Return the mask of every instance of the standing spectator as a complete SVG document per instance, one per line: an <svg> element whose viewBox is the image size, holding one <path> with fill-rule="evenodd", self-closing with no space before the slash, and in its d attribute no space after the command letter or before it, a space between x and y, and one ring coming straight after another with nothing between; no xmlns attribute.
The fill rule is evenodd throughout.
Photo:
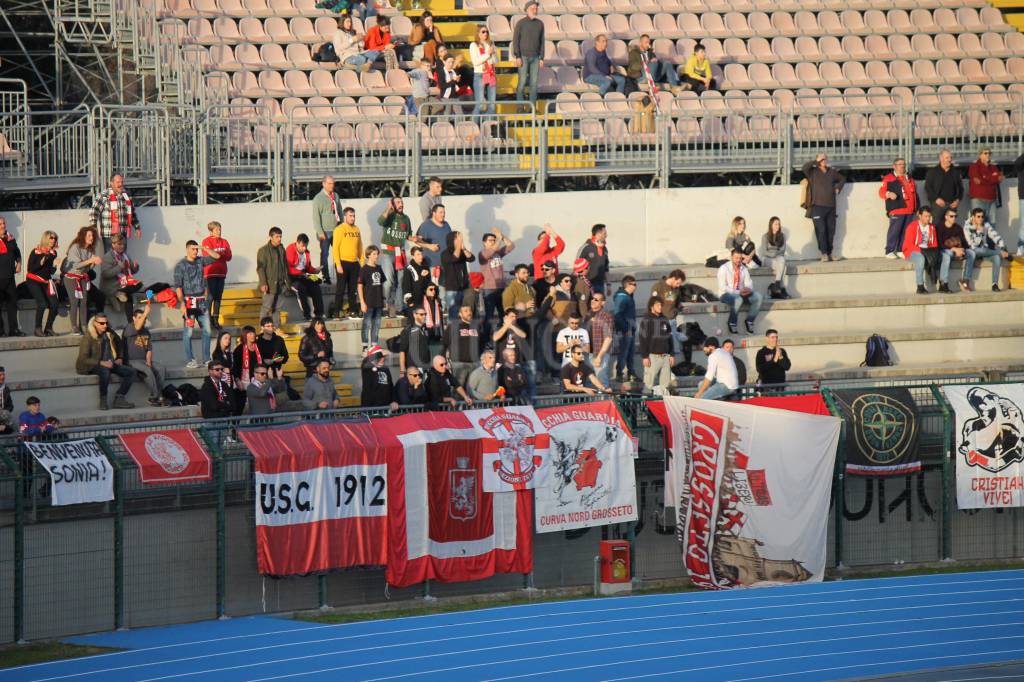
<svg viewBox="0 0 1024 682"><path fill-rule="evenodd" d="M425 325L427 337L430 342L433 354L439 353L443 343L444 332L446 325L445 310L440 298L437 284L429 283L425 290L422 306L425 311Z"/></svg>
<svg viewBox="0 0 1024 682"><path fill-rule="evenodd" d="M222 225L217 221L211 221L207 226L210 234L201 243L202 252L206 255L213 253L220 254L218 258L204 268L204 275L207 279L207 284L209 293L211 322L214 329L221 329L219 318L227 272L227 264L232 258L232 252L229 242L222 238Z"/></svg>
<svg viewBox="0 0 1024 682"><path fill-rule="evenodd" d="M395 386L395 390L397 403L401 406L414 405L425 405L428 401L427 389L424 380L424 371L417 367L412 367L401 376Z"/></svg>
<svg viewBox="0 0 1024 682"><path fill-rule="evenodd" d="M204 380L199 390L200 398L201 414L204 420L231 417L234 413L234 407L233 390L230 383L225 378L226 373L223 363L216 360L212 360L207 363L208 376Z"/></svg>
<svg viewBox="0 0 1024 682"><path fill-rule="evenodd" d="M483 321L486 328L489 324L492 315L496 318L500 316L504 308L502 304L502 298L505 285L505 275L503 258L514 249L514 243L495 226L492 231L484 235L478 258L483 279L482 291L484 307Z"/></svg>
<svg viewBox="0 0 1024 682"><path fill-rule="evenodd" d="M942 256L940 271L940 277L946 292L948 292L949 276L952 260L963 260L962 276L958 282L960 289L964 291L970 291L970 278L976 256L975 252L969 248L966 236L962 227L956 222L957 212L952 209L947 209L942 224L937 224L937 240Z"/></svg>
<svg viewBox="0 0 1024 682"><path fill-rule="evenodd" d="M687 276L681 269L675 269L667 276L662 278L652 286L651 296L659 298L662 302L662 313L669 321L672 328L672 337L675 338L677 329L676 317L680 312L679 307L681 295L681 288Z"/></svg>
<svg viewBox="0 0 1024 682"><path fill-rule="evenodd" d="M360 228L355 223L356 214L353 208L345 207L343 211L343 220L335 229L333 237L333 259L337 274L337 281L333 311L341 320L344 316L346 304L349 319L360 319L358 303L358 283L359 273L365 258Z"/></svg>
<svg viewBox="0 0 1024 682"><path fill-rule="evenodd" d="M163 388L162 377L163 371L154 361L153 346L150 331L146 324L151 311L151 301L147 300L144 308L134 310L129 321L123 331L124 354L125 364L132 369L143 379L150 391L148 401L150 405L160 406Z"/></svg>
<svg viewBox="0 0 1024 682"><path fill-rule="evenodd" d="M561 368L560 375L563 393L583 393L587 395L594 395L598 392L610 393L610 389L601 383L591 366L585 362L585 354L583 350L577 347L572 350L570 362ZM588 382L593 388L587 386Z"/></svg>
<svg viewBox="0 0 1024 682"><path fill-rule="evenodd" d="M424 222L430 221L434 214L434 206L443 205L443 181L439 178L434 176L429 178L427 191L419 198L419 206L421 214L421 220ZM440 221L444 222L444 217L442 214ZM442 241L432 243L443 244L443 239Z"/></svg>
<svg viewBox="0 0 1024 682"><path fill-rule="evenodd" d="M510 350L514 355L514 364L518 365L525 370L526 380L526 389L529 400L532 401L536 394L536 374L537 362L529 344L529 336L525 321L517 317L518 313L514 308L507 308L505 312L501 326L491 334L496 353L504 358ZM539 333L534 338L540 338Z"/></svg>
<svg viewBox="0 0 1024 682"><path fill-rule="evenodd" d="M108 187L94 199L93 208L90 214L90 226L97 229L102 240L104 251L109 250L110 246L110 238L115 234L122 234L127 240L133 236L137 239L141 238L141 224L135 212L130 196L124 187L124 178L120 173L116 173L111 176Z"/></svg>
<svg viewBox="0 0 1024 682"><path fill-rule="evenodd" d="M846 183L845 177L829 165L827 155L819 152L813 161L809 161L803 165L802 171L808 181L809 201L811 205L811 218L814 226L818 249L821 254L821 261L837 260L833 255L834 240L837 220L836 198Z"/></svg>
<svg viewBox="0 0 1024 682"><path fill-rule="evenodd" d="M778 332L774 329L767 329L765 336L765 346L757 354L755 360L755 366L758 373L758 384L764 386L786 384L786 372L791 369L791 362L785 349L778 345Z"/></svg>
<svg viewBox="0 0 1024 682"><path fill-rule="evenodd" d="M490 401L500 399L505 392L499 388L495 355L492 350L485 350L480 354L479 363L467 377L466 388L471 398L476 401Z"/></svg>
<svg viewBox="0 0 1024 682"><path fill-rule="evenodd" d="M261 332L255 340L263 366L275 371L280 378L283 366L288 362L289 354L284 339L278 334L272 317L265 317L260 320ZM274 373L268 375L273 377Z"/></svg>
<svg viewBox="0 0 1024 682"><path fill-rule="evenodd" d="M408 44L412 49L412 58L417 59L424 59L432 62L436 58L437 48L446 44L439 27L434 22L433 14L429 11L424 11L420 17L418 22L413 25L408 38Z"/></svg>
<svg viewBox="0 0 1024 682"><path fill-rule="evenodd" d="M636 82L646 81L647 75L644 70L645 60L652 81L656 84L661 84L664 88L669 89L676 95L679 91L679 77L673 64L662 62L653 51L651 37L645 33L631 46L628 52L628 64L626 68L626 76Z"/></svg>
<svg viewBox="0 0 1024 682"><path fill-rule="evenodd" d="M533 290L535 293L535 302L538 307L550 292L552 288L556 286L559 276L556 263L553 261L547 261L541 266L542 270L542 276L536 279L533 284ZM583 259L577 259L578 262Z"/></svg>
<svg viewBox="0 0 1024 682"><path fill-rule="evenodd" d="M780 217L772 216L769 221L768 229L762 239L762 244L761 248L764 261L771 269L773 274L773 281L769 286L769 292L773 298L786 299L790 298L785 285L786 259L785 253L786 249L786 237L782 229Z"/></svg>
<svg viewBox="0 0 1024 682"><path fill-rule="evenodd" d="M450 319L455 319L461 306L465 290L469 288L469 274L467 264L473 262L475 258L469 245L464 239L462 232L454 231L447 235L446 249L441 253L441 285L445 288L444 299L445 306L448 310Z"/></svg>
<svg viewBox="0 0 1024 682"><path fill-rule="evenodd" d="M749 306L745 323L746 333L753 333L755 319L759 313L762 303L762 295L753 290L753 283L747 267L742 263L743 257L742 252L735 250L731 254L731 260L719 267L717 276L719 295L721 302L729 306L728 328L732 334L738 333L738 315L743 303L747 302Z"/></svg>
<svg viewBox="0 0 1024 682"><path fill-rule="evenodd" d="M411 323L406 326L399 335L399 362L400 374L404 376L411 368L415 367L425 371L429 368L431 355L428 333L425 324L426 312L422 306L416 306L413 310Z"/></svg>
<svg viewBox="0 0 1024 682"><path fill-rule="evenodd" d="M544 277L543 266L550 261L555 276L558 271L557 260L565 248L565 242L554 230L550 224L546 223L542 231L538 234L537 243L532 251L533 275L536 280Z"/></svg>
<svg viewBox="0 0 1024 682"><path fill-rule="evenodd" d="M205 266L219 258L219 254L211 253L200 258L198 243L190 239L186 244L186 256L175 265L173 278L178 301L181 308L183 323L183 344L187 361L186 367L192 369L200 367L200 363L195 359L192 346L192 332L197 321L200 325L201 331L201 349L200 356L203 362L208 361L211 337L211 325L206 300L208 290L206 280L203 274Z"/></svg>
<svg viewBox="0 0 1024 682"><path fill-rule="evenodd" d="M64 284L69 300L72 335L82 335L88 318L88 299L91 288L91 274L94 268L102 263L102 258L95 253L98 239L98 234L95 228L88 226L79 229L75 237L69 245L62 267L64 274ZM0 254L0 272L5 268L5 254ZM1 236L6 231L0 231ZM7 254L11 253L9 248Z"/></svg>
<svg viewBox="0 0 1024 682"><path fill-rule="evenodd" d="M932 214L929 206L923 206L918 211L918 219L908 225L904 238L902 249L904 256L914 267L917 287L916 294L928 294L924 284L926 270L934 279L938 279L937 275L941 257L938 247L937 232L932 222ZM946 287L944 281L941 287Z"/></svg>
<svg viewBox="0 0 1024 682"><path fill-rule="evenodd" d="M992 264L992 291L999 291L999 280L1002 268L1002 261L1009 258L1008 250L1002 237L987 220L983 209L978 208L971 211L971 219L966 234L970 249L975 253L975 263L988 258ZM970 279L973 273L965 274L965 278Z"/></svg>
<svg viewBox="0 0 1024 682"><path fill-rule="evenodd" d="M743 361L735 357L735 342L731 339L727 339L722 343L722 348L731 355L736 366L738 385L745 385L747 382L747 372L745 364Z"/></svg>
<svg viewBox="0 0 1024 682"><path fill-rule="evenodd" d="M880 198L885 199L885 208L889 223L886 239L885 254L887 258L898 258L906 228L914 219L918 206L915 181L908 175L906 160L898 157L893 163L893 171L884 177L878 193Z"/></svg>
<svg viewBox="0 0 1024 682"><path fill-rule="evenodd" d="M615 293L613 300L613 315L615 322L615 330L618 341L618 350L615 371L615 381L622 382L626 376L630 381L638 381L639 377L635 364L635 351L636 311L634 296L637 286L635 276L627 275L622 278L620 289Z"/></svg>
<svg viewBox="0 0 1024 682"><path fill-rule="evenodd" d="M480 328L478 324L473 318L473 310L468 306L464 305L458 308L458 319L449 325L445 335L444 342L445 350L450 360L452 372L461 385L467 385L468 377L479 360L483 345L480 340Z"/></svg>
<svg viewBox="0 0 1024 682"><path fill-rule="evenodd" d="M441 110L437 105L439 99L431 94L430 90L433 85L433 66L431 62L426 60L422 60L415 63L414 67L408 71L411 93L406 99L406 105L409 113L415 115L421 111L428 117L436 114Z"/></svg>
<svg viewBox="0 0 1024 682"><path fill-rule="evenodd" d="M135 378L135 372L124 364L121 340L116 333L110 330L107 315L101 312L94 316L87 326L86 332L81 339L76 365L76 372L81 375L96 374L99 379L99 410L109 410L107 394L110 380L112 374L120 377L121 382L112 404L115 409L131 409L135 406L127 400L126 396Z"/></svg>
<svg viewBox="0 0 1024 682"><path fill-rule="evenodd" d="M502 363L497 372L497 385L504 390L504 397L515 401L522 396L528 395L528 379L526 371L518 361L515 348L505 347L502 353Z"/></svg>
<svg viewBox="0 0 1024 682"><path fill-rule="evenodd" d="M513 32L511 51L514 56L518 70L516 94L516 101L523 101L526 88L529 87L531 106L536 104L539 75L539 69L543 67L543 58L545 42L545 28L543 22L537 18L539 4L534 0L527 0L524 9L526 16L517 22Z"/></svg>
<svg viewBox="0 0 1024 682"><path fill-rule="evenodd" d="M446 211L443 204L437 203L432 206L430 218L423 222L417 230L418 245L424 250L424 257L428 264L433 278L439 281L441 265L440 252L446 245L448 236L452 231L451 227L446 220Z"/></svg>
<svg viewBox="0 0 1024 682"><path fill-rule="evenodd" d="M703 345L703 351L708 357L707 370L705 376L693 398L715 400L725 399L733 394L739 386L737 370L732 354L719 347L717 338L708 336Z"/></svg>
<svg viewBox="0 0 1024 682"><path fill-rule="evenodd" d="M756 252L756 246L754 242L746 231L746 224L745 219L741 216L737 216L733 218L729 232L725 241L725 247L730 253L734 250L739 250L743 255L743 262L748 268L752 269L760 266L762 263Z"/></svg>
<svg viewBox="0 0 1024 682"><path fill-rule="evenodd" d="M125 251L127 245L124 237L120 234L116 234L111 237L110 248L102 255L99 280L99 287L104 296L105 303L116 301L121 304L127 322L131 322L133 303L131 297L141 289L142 284L135 276L139 269L139 264L128 257Z"/></svg>
<svg viewBox="0 0 1024 682"><path fill-rule="evenodd" d="M288 267L288 276L291 289L295 294L304 318L307 322L313 317L323 317L323 299L320 284L319 268L315 267L312 262L312 256L308 249L309 237L301 232L297 237L295 242L289 245L286 250L286 260ZM312 311L310 307L310 299L312 299Z"/></svg>
<svg viewBox="0 0 1024 682"><path fill-rule="evenodd" d="M368 349L367 356L362 363L361 374L362 379L361 398L361 407L381 407L388 406L393 411L399 407L396 397L396 393L391 374L389 369L386 365L387 351L383 348L376 345Z"/></svg>
<svg viewBox="0 0 1024 682"><path fill-rule="evenodd" d="M10 388L6 383L6 372L5 367L0 366L0 434L8 434L13 433L14 429L13 420L13 411L14 409L13 400Z"/></svg>
<svg viewBox="0 0 1024 682"><path fill-rule="evenodd" d="M692 53L684 64L681 81L683 88L692 89L698 96L707 90L713 90L717 88L712 73L711 64L706 55L706 47L698 42L694 47Z"/></svg>
<svg viewBox="0 0 1024 682"><path fill-rule="evenodd" d="M537 307L535 290L529 283L529 267L524 264L517 264L514 269L514 275L512 280L505 288L502 293L501 302L503 310L513 309L520 320L529 319L533 317Z"/></svg>
<svg viewBox="0 0 1024 682"><path fill-rule="evenodd" d="M606 280L610 265L607 244L607 229L605 225L600 223L594 225L591 230L592 236L581 248L577 256L586 260L588 264L586 276L595 291L606 291Z"/></svg>
<svg viewBox="0 0 1024 682"><path fill-rule="evenodd" d="M539 312L541 317L550 321L555 332L568 325L570 317L574 315L582 317L573 289L573 279L571 275L563 273L559 275L557 285L551 288L540 305Z"/></svg>
<svg viewBox="0 0 1024 682"><path fill-rule="evenodd" d="M321 410L341 407L341 402L334 382L331 376L331 369L329 361L324 360L317 363L313 374L307 376L302 395L303 407L307 410ZM364 394L366 388L364 384Z"/></svg>
<svg viewBox="0 0 1024 682"><path fill-rule="evenodd" d="M574 311L569 315L567 326L559 331L556 337L556 352L562 355L561 367L569 363L574 348L580 348L589 355L591 349L589 332L582 325L581 313Z"/></svg>
<svg viewBox="0 0 1024 682"><path fill-rule="evenodd" d="M7 320L7 336L17 337L26 336L20 331L17 314L18 309L17 286L15 280L15 275L21 272L22 262L22 255L15 239L7 230L6 219L0 216L0 296L4 297Z"/></svg>
<svg viewBox="0 0 1024 682"><path fill-rule="evenodd" d="M405 242L416 243L416 239L412 236L410 219L404 212L404 199L396 196L390 200L384 213L379 216L377 221L382 229L381 248L379 264L384 274L384 296L388 317L394 317L399 307L399 283L398 272L404 268L405 260Z"/></svg>
<svg viewBox="0 0 1024 682"><path fill-rule="evenodd" d="M299 352L300 361L304 364L307 377L311 376L320 362L326 361L333 368L335 360L332 337L322 318L316 317L307 327L300 343Z"/></svg>
<svg viewBox="0 0 1024 682"><path fill-rule="evenodd" d="M359 309L362 315L361 333L364 351L370 347L379 345L379 333L384 304L384 294L385 278L382 268L376 263L381 252L376 245L369 245L364 252L364 263L360 270L357 281L357 290L359 302Z"/></svg>
<svg viewBox="0 0 1024 682"><path fill-rule="evenodd" d="M402 281L403 300L410 311L413 307L422 305L426 288L433 283L428 266L425 259L423 249L419 246L413 246L410 252L410 261L407 267L403 270Z"/></svg>
<svg viewBox="0 0 1024 682"><path fill-rule="evenodd" d="M970 209L982 208L990 221L995 222L997 203L1001 182L1006 178L996 165L991 163L991 150L987 148L982 148L976 161L968 167Z"/></svg>
<svg viewBox="0 0 1024 682"><path fill-rule="evenodd" d="M26 285L35 302L35 317L34 336L57 336L53 329L53 323L58 311L58 299L55 278L56 271L55 260L57 256L58 236L54 231L47 230L42 233L40 244L29 254L26 276ZM46 313L46 321L43 325L44 313Z"/></svg>
<svg viewBox="0 0 1024 682"><path fill-rule="evenodd" d="M245 409L246 413L253 415L263 415L283 411L284 405L287 401L287 392L286 385L278 369L263 367L254 368L252 381L247 385L246 390L247 399Z"/></svg>
<svg viewBox="0 0 1024 682"><path fill-rule="evenodd" d="M582 75L584 82L598 87L601 95L603 96L613 89L620 93L625 93L626 79L612 63L607 54L608 37L604 34L600 34L595 37L593 45L584 56L584 63Z"/></svg>
<svg viewBox="0 0 1024 682"><path fill-rule="evenodd" d="M476 103L472 113L480 123L479 115L485 111L493 116L496 112L496 100L497 84L495 66L497 62L496 50L487 27L481 24L477 26L476 38L469 48L474 73L473 88Z"/></svg>
<svg viewBox="0 0 1024 682"><path fill-rule="evenodd" d="M572 287L573 297L577 304L581 317L585 317L589 310L589 302L593 295L597 290L588 279L586 275L589 266L586 260L578 257L573 266L574 275ZM603 286L600 291L604 292Z"/></svg>
<svg viewBox="0 0 1024 682"><path fill-rule="evenodd" d="M321 191L313 198L313 223L314 231L320 244L320 268L326 284L331 284L330 269L333 234L336 227L342 222L341 215L341 197L334 191L335 179L329 175L324 177Z"/></svg>
<svg viewBox="0 0 1024 682"><path fill-rule="evenodd" d="M450 370L448 361L442 355L435 355L432 360L431 367L426 376L427 392L429 404L436 405L447 404L453 408L456 404L455 394L461 397L468 407L473 404L473 400L455 378Z"/></svg>
<svg viewBox="0 0 1024 682"><path fill-rule="evenodd" d="M928 170L925 179L925 193L929 203L944 212L948 207L958 211L960 201L963 196L963 184L959 170L954 167L951 152L944 148L939 154L938 165Z"/></svg>
<svg viewBox="0 0 1024 682"><path fill-rule="evenodd" d="M611 373L614 360L611 353L614 336L615 321L612 315L606 308L606 301L605 294L597 291L590 300L590 314L588 322L592 354L592 364L602 384L606 386L611 386Z"/></svg>
<svg viewBox="0 0 1024 682"><path fill-rule="evenodd" d="M657 394L664 395L669 388L672 376L671 369L673 362L671 328L668 321L662 314L663 306L661 299L652 297L648 302L647 313L640 322L638 332L638 345L644 368L644 385Z"/></svg>
<svg viewBox="0 0 1024 682"><path fill-rule="evenodd" d="M257 271L259 282L259 288L262 294L260 317L273 316L279 325L280 321L280 310L281 299L289 287L287 255L286 250L282 243L282 230L276 226L269 229L269 241L257 251Z"/></svg>
<svg viewBox="0 0 1024 682"><path fill-rule="evenodd" d="M27 410L21 413L19 417L19 435L25 438L32 438L54 430L55 427L41 411L41 403L39 398L35 396L29 396L26 401Z"/></svg>

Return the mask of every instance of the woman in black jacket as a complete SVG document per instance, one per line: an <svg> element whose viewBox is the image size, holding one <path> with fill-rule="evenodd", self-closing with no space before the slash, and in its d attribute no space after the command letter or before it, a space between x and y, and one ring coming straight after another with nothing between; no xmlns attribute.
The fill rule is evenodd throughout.
<svg viewBox="0 0 1024 682"><path fill-rule="evenodd" d="M235 369L236 354L232 349L232 333L223 330L218 336L211 357L213 361L221 363L224 368L223 378L231 384L233 394L231 402L233 415L237 416L241 414L241 404L244 404L244 391L238 390L238 381Z"/></svg>
<svg viewBox="0 0 1024 682"><path fill-rule="evenodd" d="M327 360L333 368L335 361L332 338L330 333L326 328L324 320L318 317L312 320L300 342L299 357L306 370L306 377L310 377L315 371L318 363L323 360Z"/></svg>
<svg viewBox="0 0 1024 682"><path fill-rule="evenodd" d="M469 274L467 264L475 260L473 253L467 246L460 231L454 231L447 235L446 249L441 253L441 285L446 289L445 298L445 303L450 321L456 319L461 306L465 291L469 288Z"/></svg>
<svg viewBox="0 0 1024 682"><path fill-rule="evenodd" d="M34 335L38 337L47 336L56 336L52 326L57 314L58 304L56 285L52 278L56 271L54 264L57 254L58 237L55 232L48 230L43 233L40 245L30 253L27 264L26 285L36 303ZM43 323L44 312L48 313L44 327Z"/></svg>

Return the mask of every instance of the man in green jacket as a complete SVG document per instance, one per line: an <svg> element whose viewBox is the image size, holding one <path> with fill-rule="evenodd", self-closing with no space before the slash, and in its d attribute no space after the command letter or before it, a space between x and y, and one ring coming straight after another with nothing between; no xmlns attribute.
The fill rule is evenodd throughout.
<svg viewBox="0 0 1024 682"><path fill-rule="evenodd" d="M330 273L332 238L334 228L341 222L342 203L340 197L334 190L335 181L333 177L328 175L322 180L322 190L313 198L313 228L319 242L321 258L320 268L325 284L331 284Z"/></svg>
<svg viewBox="0 0 1024 682"><path fill-rule="evenodd" d="M113 407L120 409L131 409L135 406L126 400L126 396L135 378L135 371L125 365L122 355L122 342L119 336L109 328L109 321L106 314L99 313L92 318L83 334L76 362L76 372L81 375L96 374L99 379L99 409L105 410L109 409L107 397L111 375L117 375L120 379L121 383L113 402Z"/></svg>
<svg viewBox="0 0 1024 682"><path fill-rule="evenodd" d="M282 230L278 227L272 227L269 232L269 241L257 252L257 270L259 281L259 288L262 294L260 318L273 316L276 327L281 325L279 307L280 300L289 286L287 261L285 248L282 244Z"/></svg>
<svg viewBox="0 0 1024 682"><path fill-rule="evenodd" d="M679 78L674 64L661 62L653 51L650 36L644 34L631 46L628 52L628 62L626 72L628 79L632 79L637 84L645 82L647 77L642 64L646 55L651 78L654 82L676 94L679 90Z"/></svg>
<svg viewBox="0 0 1024 682"><path fill-rule="evenodd" d="M404 199L396 196L391 199L384 213L379 216L377 220L382 229L381 250L378 264L382 269L385 277L384 288L384 300L388 317L394 317L399 308L400 290L398 274L407 265L404 248L407 241L414 245L419 241L412 234L410 217L404 213Z"/></svg>

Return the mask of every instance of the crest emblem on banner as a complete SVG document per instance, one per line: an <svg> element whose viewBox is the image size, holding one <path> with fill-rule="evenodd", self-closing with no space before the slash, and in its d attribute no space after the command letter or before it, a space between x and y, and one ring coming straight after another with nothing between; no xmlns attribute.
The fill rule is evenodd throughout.
<svg viewBox="0 0 1024 682"><path fill-rule="evenodd" d="M533 425L526 416L512 412L497 412L479 421L480 427L490 435L498 444L498 457L492 465L499 478L507 484L519 487L527 486L532 480L543 460L541 456L535 454L536 436Z"/></svg>
<svg viewBox="0 0 1024 682"><path fill-rule="evenodd" d="M958 451L963 455L968 466L977 467L993 473L999 472L1011 465L1024 459L1024 422L1021 409L1016 403L986 388L976 387L969 390L966 397L977 416L964 421Z"/></svg>
<svg viewBox="0 0 1024 682"><path fill-rule="evenodd" d="M145 449L154 462L160 466L167 473L173 475L179 474L185 470L189 464L190 460L188 453L176 441L161 434L154 433L145 439L144 444Z"/></svg>
<svg viewBox="0 0 1024 682"><path fill-rule="evenodd" d="M449 516L453 519L467 521L475 518L478 511L477 472L469 466L469 458L459 457L456 461L456 467L449 470L450 484Z"/></svg>

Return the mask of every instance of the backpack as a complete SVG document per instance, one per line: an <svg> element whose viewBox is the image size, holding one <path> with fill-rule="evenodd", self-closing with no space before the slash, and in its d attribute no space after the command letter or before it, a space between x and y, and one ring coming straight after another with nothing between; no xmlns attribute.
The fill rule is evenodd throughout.
<svg viewBox="0 0 1024 682"><path fill-rule="evenodd" d="M164 402L167 406L182 406L184 403L183 399L181 395L173 384L165 384L161 392L161 396Z"/></svg>
<svg viewBox="0 0 1024 682"><path fill-rule="evenodd" d="M894 364L890 358L889 353L890 345L886 338L877 334L873 334L866 340L866 350L865 359L861 366L875 367L884 366L890 366Z"/></svg>
<svg viewBox="0 0 1024 682"><path fill-rule="evenodd" d="M390 353L395 354L399 353L401 348L401 333L386 339L385 344L386 348Z"/></svg>
<svg viewBox="0 0 1024 682"><path fill-rule="evenodd" d="M182 403L185 405L197 405L201 402L201 397L198 389L192 383L184 383L177 386L177 391L181 397Z"/></svg>
<svg viewBox="0 0 1024 682"><path fill-rule="evenodd" d="M335 50L333 43L329 41L320 45L311 56L312 60L318 62L341 62Z"/></svg>

